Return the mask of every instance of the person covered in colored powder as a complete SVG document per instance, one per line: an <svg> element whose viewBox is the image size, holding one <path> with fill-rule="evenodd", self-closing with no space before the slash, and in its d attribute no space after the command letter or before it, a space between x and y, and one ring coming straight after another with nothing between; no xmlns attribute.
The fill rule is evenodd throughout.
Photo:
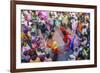
<svg viewBox="0 0 100 73"><path fill-rule="evenodd" d="M70 44L71 40L68 35L69 35L69 31L68 33L67 30L63 27L61 25L60 29L64 36L64 38L63 39L66 44L66 49L69 49L70 48Z"/></svg>
<svg viewBox="0 0 100 73"><path fill-rule="evenodd" d="M50 34L48 37L47 43L47 47L52 49L52 53L54 54L53 57L53 61L57 61L58 55L60 51L58 47L57 42L54 40L53 40L52 36L54 36Z"/></svg>

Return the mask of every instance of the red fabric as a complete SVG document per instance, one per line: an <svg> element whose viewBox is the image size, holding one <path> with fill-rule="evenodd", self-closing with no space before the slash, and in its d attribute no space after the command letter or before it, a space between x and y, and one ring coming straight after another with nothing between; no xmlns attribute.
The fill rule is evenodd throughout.
<svg viewBox="0 0 100 73"><path fill-rule="evenodd" d="M65 43L68 39L69 32L67 32L67 31L64 27L60 27L60 30L63 32L65 32L64 38L63 39Z"/></svg>
<svg viewBox="0 0 100 73"><path fill-rule="evenodd" d="M60 50L59 52L59 48L55 48L57 49L53 49L53 53L58 54L59 54Z"/></svg>
<svg viewBox="0 0 100 73"><path fill-rule="evenodd" d="M62 32L67 30L63 27L60 27L60 29Z"/></svg>
<svg viewBox="0 0 100 73"><path fill-rule="evenodd" d="M59 29L63 32L65 32L64 38L63 39L65 43L69 43L66 45L66 48L69 48L70 47L70 43L71 41L68 36L69 34L69 32L63 27L62 27Z"/></svg>
<svg viewBox="0 0 100 73"><path fill-rule="evenodd" d="M68 35L67 34L65 35L63 40L65 41L63 42L67 42L68 38Z"/></svg>

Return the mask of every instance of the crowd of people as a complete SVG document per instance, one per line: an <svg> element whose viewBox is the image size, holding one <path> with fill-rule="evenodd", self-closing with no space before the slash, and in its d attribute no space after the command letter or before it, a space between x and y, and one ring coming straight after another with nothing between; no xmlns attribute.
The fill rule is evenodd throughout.
<svg viewBox="0 0 100 73"><path fill-rule="evenodd" d="M77 60L83 60L90 59L90 15L89 13L79 12L62 12L54 11L36 10L21 10L21 62L24 63L42 62L62 61Z"/></svg>

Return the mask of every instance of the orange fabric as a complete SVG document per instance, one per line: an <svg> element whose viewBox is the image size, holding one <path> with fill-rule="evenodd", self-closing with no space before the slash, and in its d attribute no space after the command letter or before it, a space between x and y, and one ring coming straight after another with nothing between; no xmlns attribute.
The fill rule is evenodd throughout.
<svg viewBox="0 0 100 73"><path fill-rule="evenodd" d="M47 45L50 49L51 48L53 53L59 53L59 47L58 49L57 44L54 40L53 43L50 44L49 42Z"/></svg>
<svg viewBox="0 0 100 73"><path fill-rule="evenodd" d="M78 28L79 32L82 32L82 29L83 27L81 23L78 25Z"/></svg>

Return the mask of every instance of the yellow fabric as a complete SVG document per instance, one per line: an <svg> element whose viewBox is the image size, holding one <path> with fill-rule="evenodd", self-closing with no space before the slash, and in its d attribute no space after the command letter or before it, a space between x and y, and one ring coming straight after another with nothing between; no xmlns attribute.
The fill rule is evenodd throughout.
<svg viewBox="0 0 100 73"><path fill-rule="evenodd" d="M21 39L27 39L27 37L22 31L21 35Z"/></svg>
<svg viewBox="0 0 100 73"><path fill-rule="evenodd" d="M52 49L57 49L58 47L56 41L54 41L51 46Z"/></svg>

